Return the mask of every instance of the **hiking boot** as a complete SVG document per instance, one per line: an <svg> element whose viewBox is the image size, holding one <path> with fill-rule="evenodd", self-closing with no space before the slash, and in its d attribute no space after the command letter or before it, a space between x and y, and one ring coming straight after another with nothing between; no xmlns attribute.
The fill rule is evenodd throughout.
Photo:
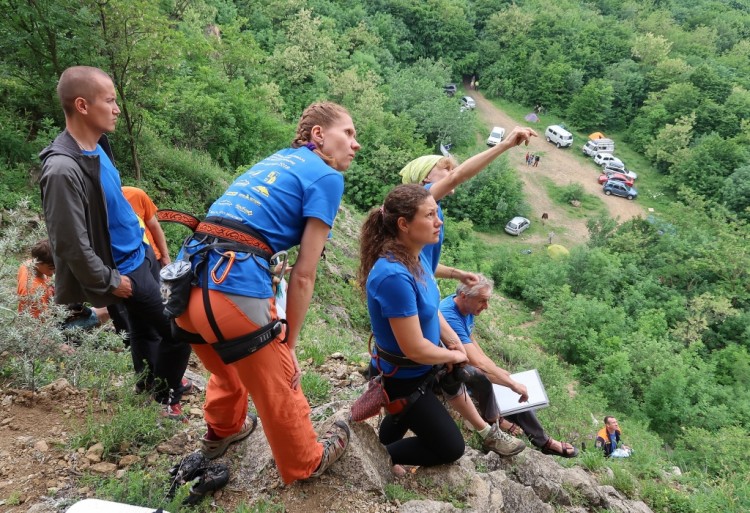
<svg viewBox="0 0 750 513"><path fill-rule="evenodd" d="M323 454L319 466L310 477L318 477L324 473L328 468L344 454L348 445L350 436L349 428L345 422L341 421L336 421L326 433L322 441L323 445Z"/></svg>
<svg viewBox="0 0 750 513"><path fill-rule="evenodd" d="M239 432L229 436L216 440L208 440L205 435L201 440L201 451L207 459L213 459L223 455L231 444L242 440L246 438L253 432L257 425L257 417L249 412Z"/></svg>
<svg viewBox="0 0 750 513"><path fill-rule="evenodd" d="M179 421L186 423L188 422L187 416L183 414L182 408L180 402L173 404L162 404L162 408L161 415L172 420Z"/></svg>
<svg viewBox="0 0 750 513"><path fill-rule="evenodd" d="M482 441L482 446L485 451L492 451L501 456L513 456L520 453L525 449L525 445L522 441L511 436L499 429L498 424L492 424L491 430L487 437Z"/></svg>

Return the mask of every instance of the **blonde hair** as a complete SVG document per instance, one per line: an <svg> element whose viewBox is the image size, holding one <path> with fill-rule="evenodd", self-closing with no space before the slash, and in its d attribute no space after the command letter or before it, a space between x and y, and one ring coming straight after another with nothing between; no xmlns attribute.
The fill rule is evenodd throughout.
<svg viewBox="0 0 750 513"><path fill-rule="evenodd" d="M333 102L317 102L308 106L303 112L298 123L295 136L291 144L291 148L299 148L307 145L312 142L311 129L317 125L326 128L330 126L340 119L344 115L350 116L348 110L340 105ZM327 155L317 148L311 149L322 158L327 165L334 167L335 162L333 158Z"/></svg>

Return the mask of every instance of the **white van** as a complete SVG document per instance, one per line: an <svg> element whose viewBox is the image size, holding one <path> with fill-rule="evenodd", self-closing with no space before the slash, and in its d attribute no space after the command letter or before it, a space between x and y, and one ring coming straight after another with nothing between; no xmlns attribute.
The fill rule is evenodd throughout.
<svg viewBox="0 0 750 513"><path fill-rule="evenodd" d="M505 133L505 129L497 126L492 129L490 134L486 141L487 146L494 146L502 141Z"/></svg>
<svg viewBox="0 0 750 513"><path fill-rule="evenodd" d="M610 153L606 152L600 152L595 154L594 159L595 163L601 166L607 166L621 168L625 167L623 162Z"/></svg>
<svg viewBox="0 0 750 513"><path fill-rule="evenodd" d="M555 143L558 148L563 147L568 147L572 146L573 140L573 135L563 128L558 125L551 125L546 128L545 135L547 142Z"/></svg>
<svg viewBox="0 0 750 513"><path fill-rule="evenodd" d="M608 153L613 153L615 148L615 144L613 140L605 138L600 139L592 139L587 142L582 148L583 154L592 157L597 153L601 152Z"/></svg>

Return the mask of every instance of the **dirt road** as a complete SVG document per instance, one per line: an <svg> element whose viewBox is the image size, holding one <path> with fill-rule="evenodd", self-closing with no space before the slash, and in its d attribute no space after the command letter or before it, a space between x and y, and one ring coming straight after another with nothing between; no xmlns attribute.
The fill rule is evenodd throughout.
<svg viewBox="0 0 750 513"><path fill-rule="evenodd" d="M572 216L563 208L550 199L543 184L542 177L548 178L558 185L566 185L576 182L581 184L588 193L601 198L609 212L610 216L622 222L638 216L645 217L645 210L635 201L629 201L623 198L605 196L597 180L599 167L592 162L583 164L573 157L572 152L578 152L585 141L575 140L572 148L560 149L545 141L544 132L546 126L512 119L476 91L472 91L471 96L476 100L479 119L486 123L488 135L492 126L504 127L507 132L520 125L530 125L539 133L539 138L533 138L528 147L523 146L511 149L508 153L509 161L518 171L523 181L526 200L533 208L532 224L539 224L542 213L547 213L549 218L543 230L521 237L531 243L547 242L549 232L554 232L553 242L569 247L587 242L588 234L585 217ZM527 166L523 160L527 152L538 153L541 157L538 167Z"/></svg>

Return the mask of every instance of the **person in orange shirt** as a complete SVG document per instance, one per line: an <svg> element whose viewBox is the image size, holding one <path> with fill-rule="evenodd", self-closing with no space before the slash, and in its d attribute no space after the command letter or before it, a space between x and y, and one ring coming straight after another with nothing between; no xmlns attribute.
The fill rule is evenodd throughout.
<svg viewBox="0 0 750 513"><path fill-rule="evenodd" d="M50 279L56 271L48 238L35 243L31 250L31 259L24 262L19 266L17 278L17 294L19 298L18 310L19 314L27 310L34 318L39 318L47 308L47 304L51 302L54 296L54 286ZM82 328L87 329L100 325L108 320L109 316L106 308L96 308L90 309L82 304L68 305L70 314L63 323L62 329Z"/></svg>
<svg viewBox="0 0 750 513"><path fill-rule="evenodd" d="M29 311L34 318L38 319L54 296L54 287L52 282L49 278L54 274L55 269L49 241L45 239L36 243L31 250L32 259L23 262L19 268L17 278L17 294L19 298L18 313Z"/></svg>
<svg viewBox="0 0 750 513"><path fill-rule="evenodd" d="M127 186L123 186L122 191L126 199L133 209L136 215L144 222L146 237L162 267L171 262L165 236L156 216L158 208L144 190L136 187Z"/></svg>

